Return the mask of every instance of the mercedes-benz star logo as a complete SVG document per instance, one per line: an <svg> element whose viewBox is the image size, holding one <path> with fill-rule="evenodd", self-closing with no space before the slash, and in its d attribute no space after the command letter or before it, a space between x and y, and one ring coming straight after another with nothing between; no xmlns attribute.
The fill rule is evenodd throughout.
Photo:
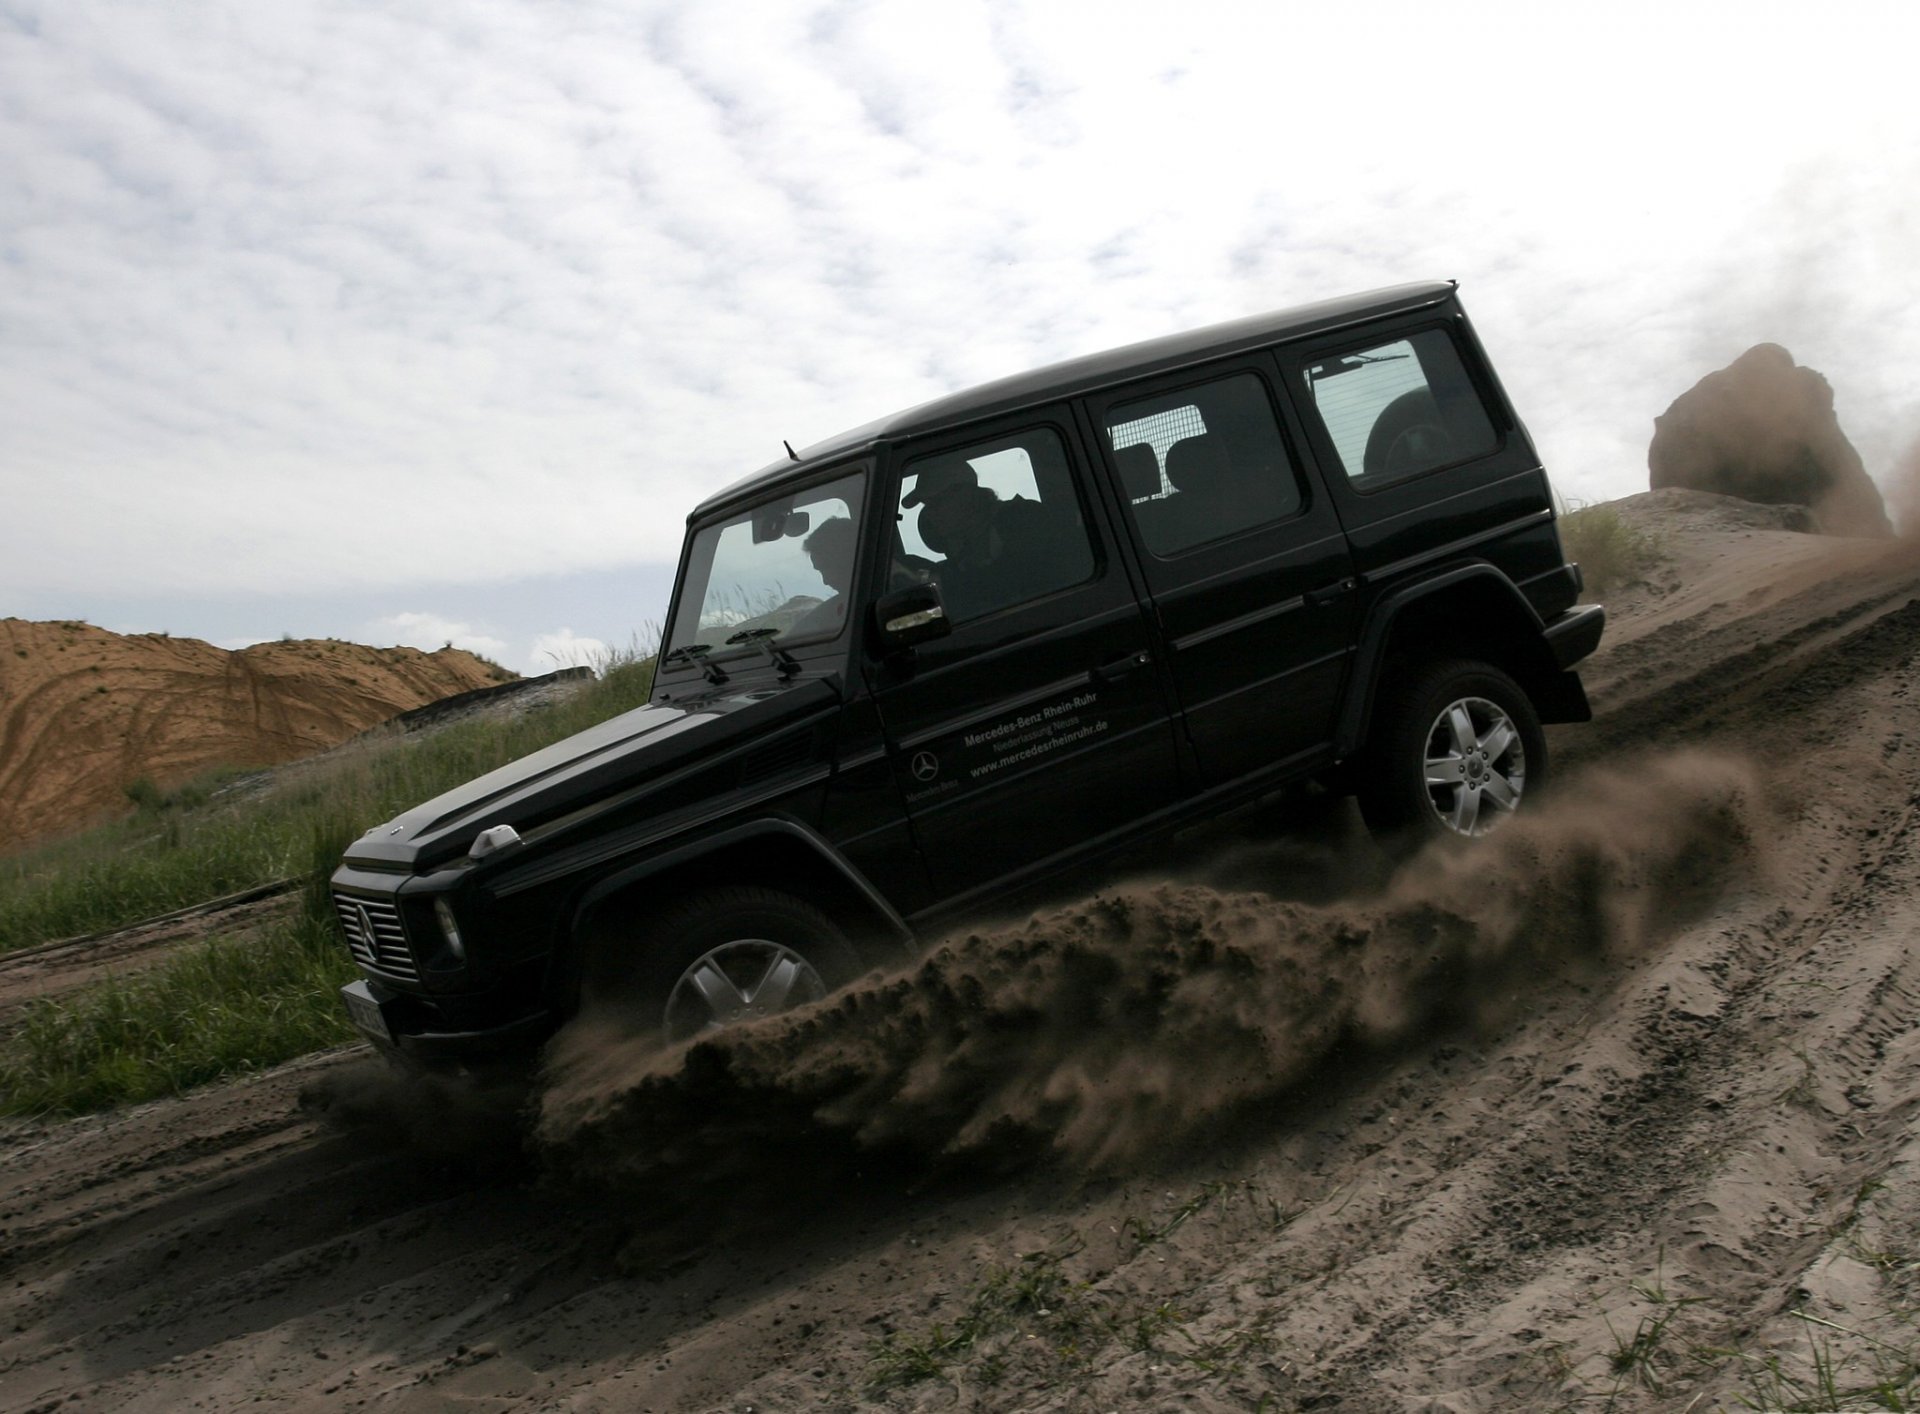
<svg viewBox="0 0 1920 1414"><path fill-rule="evenodd" d="M916 780L923 783L933 780L939 773L939 760L932 752L920 751L913 756L910 765L910 772Z"/></svg>
<svg viewBox="0 0 1920 1414"><path fill-rule="evenodd" d="M376 943L376 933L372 917L369 911L363 904L355 903L354 908L355 917L365 942L371 947Z"/></svg>

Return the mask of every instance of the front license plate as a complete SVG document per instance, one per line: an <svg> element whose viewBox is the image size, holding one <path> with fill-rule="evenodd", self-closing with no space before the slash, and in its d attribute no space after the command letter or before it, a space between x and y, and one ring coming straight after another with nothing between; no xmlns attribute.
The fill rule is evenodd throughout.
<svg viewBox="0 0 1920 1414"><path fill-rule="evenodd" d="M342 995L352 1024L373 1040L388 1044L393 1043L393 1036L379 1004L369 993L364 982L356 982L342 987Z"/></svg>

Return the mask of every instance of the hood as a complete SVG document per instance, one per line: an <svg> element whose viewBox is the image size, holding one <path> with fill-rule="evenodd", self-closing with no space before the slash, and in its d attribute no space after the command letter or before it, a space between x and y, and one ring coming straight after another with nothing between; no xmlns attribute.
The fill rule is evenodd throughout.
<svg viewBox="0 0 1920 1414"><path fill-rule="evenodd" d="M837 708L840 696L838 678L816 678L795 683L711 696L672 706L648 705L615 717L459 786L369 830L347 848L345 862L389 870L399 865L415 871L442 866L464 856L479 831L505 823L524 835L706 757L714 756L802 717Z"/></svg>

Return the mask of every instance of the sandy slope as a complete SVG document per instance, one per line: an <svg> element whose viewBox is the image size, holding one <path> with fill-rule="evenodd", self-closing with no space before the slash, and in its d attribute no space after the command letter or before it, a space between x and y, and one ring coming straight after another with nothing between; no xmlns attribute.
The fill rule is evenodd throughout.
<svg viewBox="0 0 1920 1414"><path fill-rule="evenodd" d="M1425 859L1384 882L1343 832L1244 841L1172 881L1139 880L1017 926L956 940L918 969L663 1068L602 1047L553 1083L529 1157L478 1096L401 1094L352 1052L187 1098L64 1125L15 1128L0 1165L0 1407L368 1409L1704 1410L1790 1402L1824 1350L1842 1385L1909 1376L1920 1292L1919 745L1913 730L1920 560L1916 546L1809 538L1740 505L1662 491L1625 507L1667 538L1668 568L1626 596L1591 679L1603 720L1559 733L1559 803L1471 855Z"/></svg>
<svg viewBox="0 0 1920 1414"><path fill-rule="evenodd" d="M309 756L408 709L503 680L511 675L460 650L379 649L328 640L267 643L232 652L198 640L153 634L124 636L77 621L38 622L0 618L0 851L128 808L125 787L142 776L168 787L215 766L265 766Z"/></svg>

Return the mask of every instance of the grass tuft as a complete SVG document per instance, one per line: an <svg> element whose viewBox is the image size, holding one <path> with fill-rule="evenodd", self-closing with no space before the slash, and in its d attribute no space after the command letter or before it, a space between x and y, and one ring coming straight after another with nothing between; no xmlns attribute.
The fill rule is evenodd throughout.
<svg viewBox="0 0 1920 1414"><path fill-rule="evenodd" d="M1599 503L1575 507L1559 519L1559 533L1567 559L1579 563L1588 594L1603 594L1642 579L1663 557L1663 549L1658 538L1629 524L1612 504Z"/></svg>

